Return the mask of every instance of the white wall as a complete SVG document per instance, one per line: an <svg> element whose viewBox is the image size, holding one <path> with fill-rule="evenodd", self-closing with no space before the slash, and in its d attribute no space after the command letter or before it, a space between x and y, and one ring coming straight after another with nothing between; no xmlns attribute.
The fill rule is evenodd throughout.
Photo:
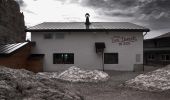
<svg viewBox="0 0 170 100"><path fill-rule="evenodd" d="M143 37L142 32L111 32L107 33L101 32L80 32L76 32L62 33L66 35L64 39L44 39L42 35L46 32L32 32L31 37L32 41L36 41L36 46L32 52L32 53L39 54L45 54L44 61L44 71L52 71L63 70L71 66L77 66L81 67L85 69L97 69L102 70L102 59L100 55L96 54L95 47L95 42L105 42L106 47L104 52L109 53L118 53L119 57L119 63L117 64L106 64L104 65L106 70L131 70L132 72L134 64L143 64ZM74 64L53 64L53 53L74 53ZM130 42L130 45L123 45L121 46L117 43L112 43L112 37L115 36L123 36L128 37L135 36L138 40L134 42ZM136 54L140 54L141 55L140 62L136 62ZM54 32L55 35L58 32Z"/></svg>

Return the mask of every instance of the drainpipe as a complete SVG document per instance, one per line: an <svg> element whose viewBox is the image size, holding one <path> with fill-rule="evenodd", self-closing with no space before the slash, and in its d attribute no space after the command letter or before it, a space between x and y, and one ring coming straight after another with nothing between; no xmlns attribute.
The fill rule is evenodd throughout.
<svg viewBox="0 0 170 100"><path fill-rule="evenodd" d="M147 34L147 31L143 36L143 63L145 61L144 56L144 38ZM144 68L144 63L143 66L143 73L145 69Z"/></svg>
<svg viewBox="0 0 170 100"><path fill-rule="evenodd" d="M143 36L144 38L147 34L147 31Z"/></svg>
<svg viewBox="0 0 170 100"><path fill-rule="evenodd" d="M102 63L103 71L105 71L104 66L104 51L102 51Z"/></svg>

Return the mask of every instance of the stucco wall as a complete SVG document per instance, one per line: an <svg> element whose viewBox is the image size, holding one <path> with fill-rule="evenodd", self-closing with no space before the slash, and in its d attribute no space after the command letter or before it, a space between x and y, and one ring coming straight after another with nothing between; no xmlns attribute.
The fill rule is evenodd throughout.
<svg viewBox="0 0 170 100"><path fill-rule="evenodd" d="M44 66L43 70L46 71L52 71L63 70L71 66L77 66L82 67L86 69L97 69L102 70L102 60L101 55L96 54L95 47L95 42L105 42L106 47L104 52L107 53L118 53L119 57L119 63L117 64L104 64L105 70L131 70L132 72L134 64L143 64L143 36L142 32L96 32L98 33L92 32L76 32L62 33L66 35L65 36L64 39L54 39L56 38L50 39L44 39L42 35L46 32L33 32L31 35L31 39L36 42L36 46L33 50L32 53L39 54L45 54L44 61ZM74 53L74 64L53 64L53 53ZM136 41L132 42L128 42L131 44L125 45L118 45L120 44L118 42L114 43L112 42L114 36L129 37L127 38L135 37ZM136 63L136 54L140 54L140 61ZM58 33L54 32L54 35Z"/></svg>

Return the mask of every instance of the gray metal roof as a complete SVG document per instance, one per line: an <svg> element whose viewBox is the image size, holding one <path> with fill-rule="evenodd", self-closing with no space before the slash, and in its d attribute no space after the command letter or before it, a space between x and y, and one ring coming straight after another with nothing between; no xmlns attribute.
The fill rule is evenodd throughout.
<svg viewBox="0 0 170 100"><path fill-rule="evenodd" d="M145 41L150 41L154 40L161 39L169 38L170 36L170 32L163 34L159 36L153 38L145 39Z"/></svg>
<svg viewBox="0 0 170 100"><path fill-rule="evenodd" d="M154 38L155 39L159 38L163 38L170 37L170 32L163 34Z"/></svg>
<svg viewBox="0 0 170 100"><path fill-rule="evenodd" d="M39 31L48 31L52 30L59 31L87 31L91 30L96 31L103 31L101 30L106 31L108 30L113 31L128 31L126 30L133 31L131 30L136 31L148 32L149 30L149 29L132 23L126 22L92 22L89 27L86 26L84 22L45 22L40 24L39 24L32 27L27 28L26 32Z"/></svg>
<svg viewBox="0 0 170 100"><path fill-rule="evenodd" d="M28 42L24 42L22 43L16 43L12 44L0 45L0 55L7 55L12 53L19 49L27 44L28 44Z"/></svg>

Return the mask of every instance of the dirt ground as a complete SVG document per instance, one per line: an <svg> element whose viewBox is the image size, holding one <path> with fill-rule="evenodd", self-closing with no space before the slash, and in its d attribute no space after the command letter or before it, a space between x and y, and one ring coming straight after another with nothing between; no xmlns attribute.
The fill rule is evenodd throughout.
<svg viewBox="0 0 170 100"><path fill-rule="evenodd" d="M94 83L69 83L63 82L68 88L77 90L83 95L85 100L170 100L170 91L161 92L157 93L155 92L141 91L129 88L126 88L119 85L122 84L127 80L131 79L140 74L143 73L153 70L158 69L154 67L145 67L145 72L130 72L112 71L105 71L110 75L110 79L106 82Z"/></svg>

